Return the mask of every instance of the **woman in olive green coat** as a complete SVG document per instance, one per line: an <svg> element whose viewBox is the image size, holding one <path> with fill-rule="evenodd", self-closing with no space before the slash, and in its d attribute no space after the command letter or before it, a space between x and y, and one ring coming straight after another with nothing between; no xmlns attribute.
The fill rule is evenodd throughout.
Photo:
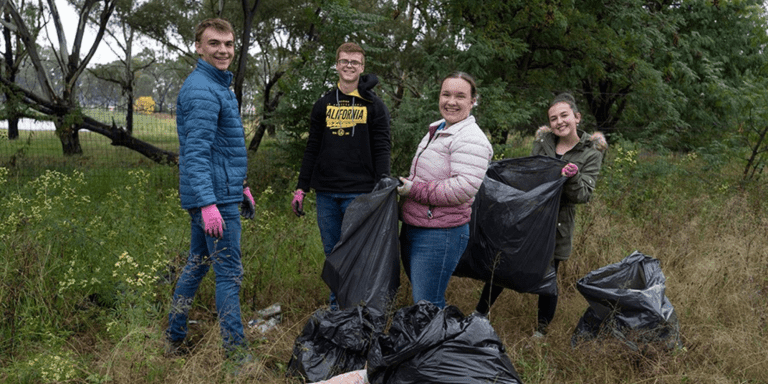
<svg viewBox="0 0 768 384"><path fill-rule="evenodd" d="M602 164L602 153L607 146L604 137L600 132L590 135L578 129L581 115L571 94L562 94L555 97L548 110L549 127L543 126L537 131L533 146L532 155L542 155L556 158L569 162L562 170L561 174L569 179L563 186L558 217L554 258L554 267L556 272L560 262L568 259L572 249L572 241L575 222L576 204L583 204L589 202ZM544 337L547 327L554 317L557 304L557 296L539 295L538 306L538 325L533 337ZM486 315L503 288L486 283L475 313Z"/></svg>

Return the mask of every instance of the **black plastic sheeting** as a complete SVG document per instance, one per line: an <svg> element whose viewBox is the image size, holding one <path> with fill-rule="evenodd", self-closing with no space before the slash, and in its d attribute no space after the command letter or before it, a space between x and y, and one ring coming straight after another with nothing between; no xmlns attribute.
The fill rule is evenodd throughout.
<svg viewBox="0 0 768 384"><path fill-rule="evenodd" d="M413 306L403 308L396 312L387 335L381 334L374 338L368 358L368 377L371 384L448 383L464 384L471 383L487 383L510 384L521 383L518 375L505 352L505 348L487 319L481 316L464 317L460 310L453 306L447 306L442 310L430 303L423 300Z"/></svg>
<svg viewBox="0 0 768 384"><path fill-rule="evenodd" d="M679 323L675 310L666 296L665 277L661 269L659 260L635 251L620 262L608 265L591 272L578 281L577 288L589 303L589 307L579 321L572 337L572 346L587 340L605 337L615 337L624 342L631 348L637 350L640 344L663 342L669 349L680 346L680 330Z"/></svg>
<svg viewBox="0 0 768 384"><path fill-rule="evenodd" d="M472 206L469 243L454 273L457 276L473 278L517 291L550 295L557 295L556 275L552 263L554 253L556 229L562 186L568 179L561 176L561 171L566 162L545 156L532 156L491 162Z"/></svg>
<svg viewBox="0 0 768 384"><path fill-rule="evenodd" d="M315 312L306 324L302 332L295 341L292 355L286 372L286 376L300 376L309 382L323 381L347 372L364 369L373 335L384 327L383 317L369 311L364 307L356 307L347 310L331 311L324 309Z"/></svg>
<svg viewBox="0 0 768 384"><path fill-rule="evenodd" d="M400 262L398 236L398 208L396 187L400 181L391 177L383 177L371 193L362 195L353 200L347 208L343 219L340 240L326 259L321 277L335 294L340 308L345 310L362 304L385 314L388 305L398 290L400 283Z"/></svg>

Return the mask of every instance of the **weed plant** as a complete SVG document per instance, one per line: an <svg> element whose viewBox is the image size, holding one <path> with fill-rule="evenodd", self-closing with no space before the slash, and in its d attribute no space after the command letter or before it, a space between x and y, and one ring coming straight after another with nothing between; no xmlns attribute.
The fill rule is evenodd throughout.
<svg viewBox="0 0 768 384"><path fill-rule="evenodd" d="M176 169L137 162L125 169L98 162L84 168L77 165L95 160L71 159L32 178L16 178L10 168L0 168L0 359L0 381L11 383L298 383L284 374L296 338L314 310L327 306L328 291L320 277L324 258L315 219L314 194L308 194L305 217L296 218L289 206L296 175L269 143L250 158L249 179L257 199L256 219L243 222L242 248L245 271L241 298L244 322L256 317L256 311L279 301L284 311L280 326L264 334L247 327L246 335L257 360L247 365L243 375L232 377L223 355L216 314L213 273L203 280L190 314L190 354L182 358L163 358L163 333L174 283L188 253L189 219L178 203ZM572 257L561 265L559 308L545 340L531 338L536 319L536 296L505 291L490 311L490 319L524 383L768 383L768 221L765 181L739 185L738 165L715 172L701 170L695 154L654 153L628 142L616 142L608 152L593 200L579 209ZM666 292L680 319L683 348L671 350L652 345L634 352L618 341L605 340L571 347L570 335L588 305L576 289L576 282L590 271L622 259L635 250L660 259L667 281ZM455 277L448 286L447 301L467 314L473 310L482 289L482 282ZM396 305L410 305L410 288L404 273ZM529 153L529 149L502 148L518 156ZM520 139L520 147L531 143Z"/></svg>

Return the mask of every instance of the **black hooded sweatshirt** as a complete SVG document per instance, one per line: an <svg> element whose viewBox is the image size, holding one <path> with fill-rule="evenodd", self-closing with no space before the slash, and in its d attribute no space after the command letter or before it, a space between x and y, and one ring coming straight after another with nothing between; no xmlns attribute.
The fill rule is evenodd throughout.
<svg viewBox="0 0 768 384"><path fill-rule="evenodd" d="M310 130L299 176L297 187L307 192L312 188L319 192L348 193L370 193L381 176L390 174L390 115L382 100L374 93L373 88L378 82L378 78L372 74L360 76L357 92L349 95L342 92L337 86L319 99L314 105L311 113Z"/></svg>

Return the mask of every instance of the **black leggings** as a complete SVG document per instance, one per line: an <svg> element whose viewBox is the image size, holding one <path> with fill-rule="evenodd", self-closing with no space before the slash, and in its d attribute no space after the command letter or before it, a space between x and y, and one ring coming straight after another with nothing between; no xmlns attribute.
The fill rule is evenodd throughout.
<svg viewBox="0 0 768 384"><path fill-rule="evenodd" d="M545 327L553 320L557 306L558 296L556 295L539 295L538 300L538 313L537 317L539 325ZM476 307L476 311L484 315L486 315L493 304L504 289L504 288L490 283L486 283L483 289L480 300ZM554 264L555 274L557 274L560 260L554 260Z"/></svg>

